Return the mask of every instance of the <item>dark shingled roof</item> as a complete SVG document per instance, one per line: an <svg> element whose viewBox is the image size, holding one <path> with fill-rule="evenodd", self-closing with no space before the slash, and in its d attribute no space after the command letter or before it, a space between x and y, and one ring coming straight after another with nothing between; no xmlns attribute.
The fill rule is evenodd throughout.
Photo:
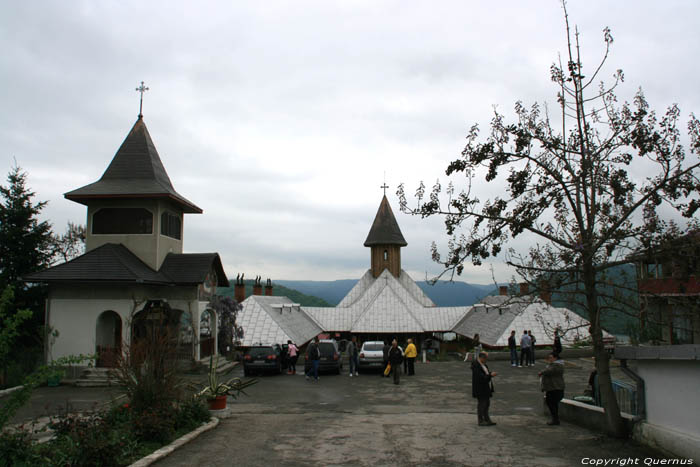
<svg viewBox="0 0 700 467"><path fill-rule="evenodd" d="M403 246L407 245L385 195L382 200L371 228L366 240L364 246L369 247L375 245L386 245L391 244Z"/></svg>
<svg viewBox="0 0 700 467"><path fill-rule="evenodd" d="M219 255L214 253L182 254L168 253L159 271L164 274L177 284L199 284L204 282L208 273L214 268L217 276L217 286L225 287L229 287L229 283L223 268Z"/></svg>
<svg viewBox="0 0 700 467"><path fill-rule="evenodd" d="M164 197L172 200L182 207L185 213L203 213L201 209L175 191L173 186L162 163L142 117L139 117L104 173L98 181L64 194L65 198L85 205L91 199L118 198L143 198Z"/></svg>
<svg viewBox="0 0 700 467"><path fill-rule="evenodd" d="M64 282L133 283L156 285L196 285L204 282L208 273L214 268L217 275L217 286L229 286L219 255L215 253L191 254L168 254L159 271L155 271L143 262L122 244L105 244L68 262L22 277L25 282L49 283Z"/></svg>

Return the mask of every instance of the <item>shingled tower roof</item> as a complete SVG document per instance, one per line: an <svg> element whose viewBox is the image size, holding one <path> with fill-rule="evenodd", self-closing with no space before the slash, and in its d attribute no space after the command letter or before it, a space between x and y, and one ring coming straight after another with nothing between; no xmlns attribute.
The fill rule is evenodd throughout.
<svg viewBox="0 0 700 467"><path fill-rule="evenodd" d="M140 115L136 122L120 147L107 169L98 181L64 194L65 198L83 204L92 199L119 198L169 198L181 206L185 213L202 213L203 210L176 192L168 176L144 122Z"/></svg>
<svg viewBox="0 0 700 467"><path fill-rule="evenodd" d="M393 245L406 246L407 244L401 232L388 201L385 195L382 200L371 228L364 245L366 247L370 247L376 245Z"/></svg>

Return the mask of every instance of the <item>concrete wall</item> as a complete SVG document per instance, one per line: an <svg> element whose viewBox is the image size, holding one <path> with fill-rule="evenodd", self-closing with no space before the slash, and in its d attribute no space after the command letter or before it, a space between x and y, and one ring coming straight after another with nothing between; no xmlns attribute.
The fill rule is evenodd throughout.
<svg viewBox="0 0 700 467"><path fill-rule="evenodd" d="M644 381L646 394L646 419L648 423L687 433L700 439L700 360L637 360L628 362Z"/></svg>
<svg viewBox="0 0 700 467"><path fill-rule="evenodd" d="M134 314L142 309L148 299L165 299L173 309L178 309L189 312L193 318L193 324L198 323L201 305L197 298L197 287L117 287L53 286L50 291L48 309L48 323L60 333L48 350L48 359L55 359L66 355L89 354L95 353L97 341L97 322L101 313L107 310L115 311L122 319L122 338L124 343L128 343L130 336L130 325Z"/></svg>
<svg viewBox="0 0 700 467"><path fill-rule="evenodd" d="M86 251L90 251L107 243L122 244L154 270L158 270L169 252L182 253L183 249L184 218L182 209L165 200L126 200L96 200L90 203L87 214ZM153 214L153 230L151 234L130 234L120 235L92 234L92 221L94 215L100 208L145 208ZM160 234L161 228L161 215L167 211L180 217L181 223L181 240L174 239Z"/></svg>

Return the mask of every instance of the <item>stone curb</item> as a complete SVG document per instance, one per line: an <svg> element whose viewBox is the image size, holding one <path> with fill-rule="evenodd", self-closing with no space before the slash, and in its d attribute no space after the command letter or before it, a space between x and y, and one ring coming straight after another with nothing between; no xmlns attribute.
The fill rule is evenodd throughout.
<svg viewBox="0 0 700 467"><path fill-rule="evenodd" d="M149 455L137 461L128 467L146 467L167 456L177 449L198 437L199 435L216 427L219 423L219 418L213 417L211 421L189 433L186 434L169 444L155 451Z"/></svg>
<svg viewBox="0 0 700 467"><path fill-rule="evenodd" d="M17 386L9 388L2 390L0 390L0 397L2 397L10 394L22 388L24 386L20 385L18 386Z"/></svg>

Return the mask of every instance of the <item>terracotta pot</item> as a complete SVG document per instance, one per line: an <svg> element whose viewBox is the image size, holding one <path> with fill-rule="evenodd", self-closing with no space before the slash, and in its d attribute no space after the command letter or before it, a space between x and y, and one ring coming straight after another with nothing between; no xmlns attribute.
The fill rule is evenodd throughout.
<svg viewBox="0 0 700 467"><path fill-rule="evenodd" d="M210 411L211 410L221 410L226 408L227 395L221 395L219 396L215 396L217 397L211 399L207 399Z"/></svg>

